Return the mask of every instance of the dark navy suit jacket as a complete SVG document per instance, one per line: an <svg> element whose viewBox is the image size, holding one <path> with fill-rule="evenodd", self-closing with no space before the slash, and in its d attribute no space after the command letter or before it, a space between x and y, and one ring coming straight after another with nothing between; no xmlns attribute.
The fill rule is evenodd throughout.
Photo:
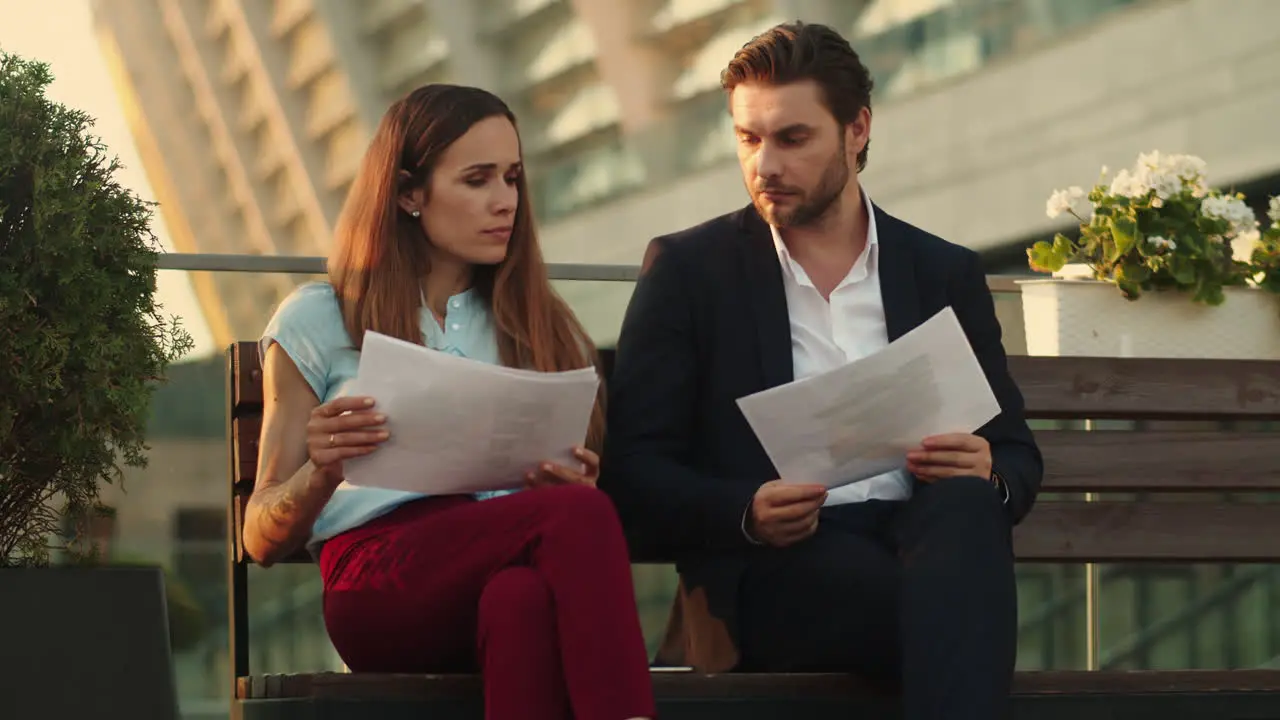
<svg viewBox="0 0 1280 720"><path fill-rule="evenodd" d="M635 557L677 562L685 588L705 587L711 613L730 621L745 555L752 547L741 530L742 517L758 486L779 476L736 404L738 398L793 381L792 344L781 267L768 226L752 206L680 232L653 239L646 252L641 275L625 316L609 381L607 437L600 486L614 498ZM1024 418L1023 397L1008 372L1001 331L979 256L973 251L941 239L876 209L881 289L889 340L898 338L949 305L954 310L1003 411L977 432L991 444L994 467L1008 487L1007 511L1012 525L1028 513L1042 484L1043 460Z"/></svg>

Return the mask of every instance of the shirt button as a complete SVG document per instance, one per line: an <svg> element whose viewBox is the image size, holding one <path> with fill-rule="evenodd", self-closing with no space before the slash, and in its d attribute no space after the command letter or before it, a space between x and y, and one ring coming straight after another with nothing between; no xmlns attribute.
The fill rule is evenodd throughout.
<svg viewBox="0 0 1280 720"><path fill-rule="evenodd" d="M461 306L461 302L458 298L454 298L449 301L449 307L456 309Z"/></svg>
<svg viewBox="0 0 1280 720"><path fill-rule="evenodd" d="M457 331L461 329L462 325L459 323L450 323L450 329L454 331Z"/></svg>

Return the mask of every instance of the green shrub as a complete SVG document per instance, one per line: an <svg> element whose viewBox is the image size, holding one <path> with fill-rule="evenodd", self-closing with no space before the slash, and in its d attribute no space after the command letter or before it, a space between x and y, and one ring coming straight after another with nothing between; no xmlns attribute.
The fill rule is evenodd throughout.
<svg viewBox="0 0 1280 720"><path fill-rule="evenodd" d="M120 481L124 468L146 465L144 435L151 393L168 365L192 347L191 339L174 319L162 316L154 298L159 245L150 229L152 207L113 179L119 163L90 132L90 116L47 99L45 92L52 79L47 65L0 52L0 531L0 533L0 564L46 565L63 527L78 527L96 507L100 484Z"/></svg>

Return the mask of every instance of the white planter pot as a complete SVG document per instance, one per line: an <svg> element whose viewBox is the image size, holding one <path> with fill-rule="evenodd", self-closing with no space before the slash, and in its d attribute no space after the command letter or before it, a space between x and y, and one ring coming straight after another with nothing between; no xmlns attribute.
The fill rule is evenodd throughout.
<svg viewBox="0 0 1280 720"><path fill-rule="evenodd" d="M1280 297L1252 288L1227 288L1225 302L1215 308L1192 302L1189 294L1169 292L1147 292L1135 301L1126 300L1114 285L1093 280L1041 279L1020 282L1028 355L1067 356L1238 359L1280 359Z"/></svg>

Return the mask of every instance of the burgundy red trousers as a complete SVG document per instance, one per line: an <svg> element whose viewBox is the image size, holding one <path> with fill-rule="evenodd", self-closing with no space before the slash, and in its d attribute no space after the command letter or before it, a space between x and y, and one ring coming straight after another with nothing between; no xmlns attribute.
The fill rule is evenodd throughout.
<svg viewBox="0 0 1280 720"><path fill-rule="evenodd" d="M456 496L415 500L376 520L328 540L321 553L325 622L333 645L353 672L457 673L479 669L484 679L486 716L490 720L618 720L655 715L647 655L637 614L626 544L613 506L608 496L593 488L567 485L530 490L482 501Z"/></svg>

